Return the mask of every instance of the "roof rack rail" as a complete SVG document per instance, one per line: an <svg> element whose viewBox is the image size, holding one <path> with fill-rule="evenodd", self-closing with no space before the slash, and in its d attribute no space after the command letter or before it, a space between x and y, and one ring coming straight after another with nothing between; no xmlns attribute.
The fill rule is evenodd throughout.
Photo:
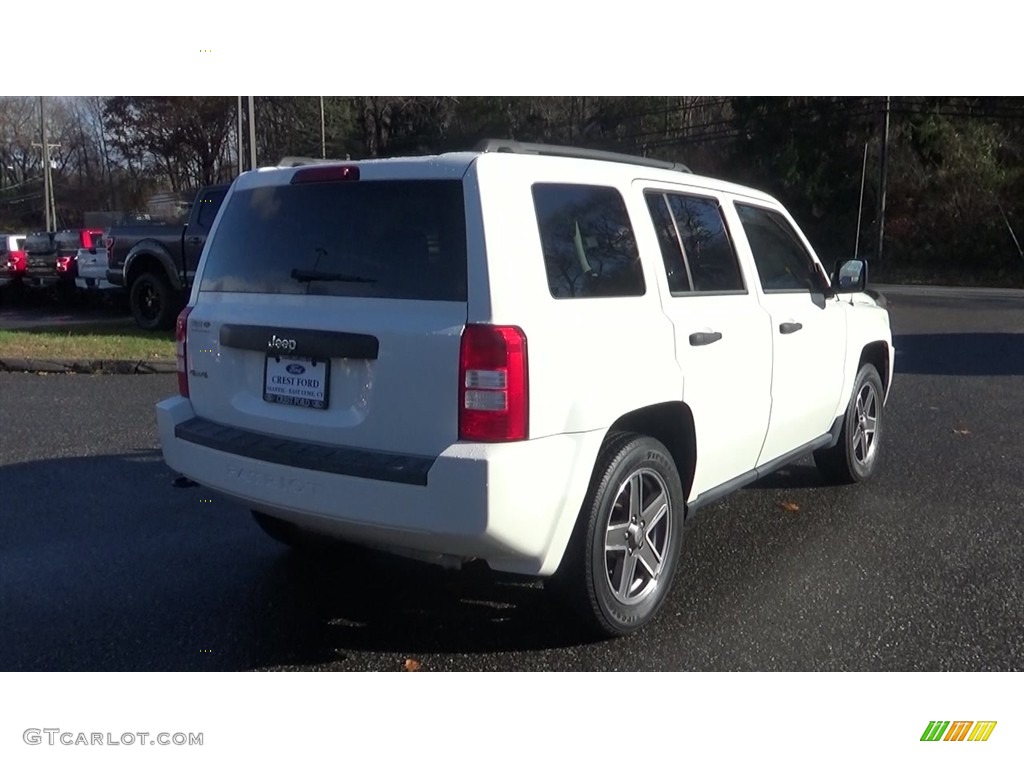
<svg viewBox="0 0 1024 768"><path fill-rule="evenodd" d="M325 164L343 162L348 162L345 160L326 158L315 158L296 156L286 156L278 163L276 167L294 167L306 165Z"/></svg>
<svg viewBox="0 0 1024 768"><path fill-rule="evenodd" d="M474 151L483 152L499 152L522 154L533 154L590 159L633 164L688 173L692 173L689 167L680 163L633 155L578 147L530 143L504 139L484 139L474 147Z"/></svg>

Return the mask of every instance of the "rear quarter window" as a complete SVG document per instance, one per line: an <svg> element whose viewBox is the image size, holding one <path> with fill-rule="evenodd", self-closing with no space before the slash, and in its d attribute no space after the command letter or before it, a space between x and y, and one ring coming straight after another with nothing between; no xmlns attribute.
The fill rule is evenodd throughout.
<svg viewBox="0 0 1024 768"><path fill-rule="evenodd" d="M645 283L633 229L621 194L615 188L598 186L554 183L536 183L532 190L549 289L555 299L639 296L645 294Z"/></svg>
<svg viewBox="0 0 1024 768"><path fill-rule="evenodd" d="M228 201L209 245L199 290L238 293L299 294L423 300L465 301L467 292L466 235L463 189L461 180L406 180L398 181L358 181L291 184L236 190Z"/></svg>

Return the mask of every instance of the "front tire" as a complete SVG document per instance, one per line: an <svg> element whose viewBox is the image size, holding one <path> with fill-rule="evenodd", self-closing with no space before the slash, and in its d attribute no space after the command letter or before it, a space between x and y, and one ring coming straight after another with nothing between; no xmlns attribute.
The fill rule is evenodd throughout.
<svg viewBox="0 0 1024 768"><path fill-rule="evenodd" d="M834 447L814 452L814 461L820 472L832 483L845 484L860 482L872 476L876 472L883 431L883 410L884 390L880 375L873 365L867 364L861 368L855 381L852 396L848 406L839 440Z"/></svg>
<svg viewBox="0 0 1024 768"><path fill-rule="evenodd" d="M131 285L130 294L130 308L137 324L145 330L166 330L173 327L178 311L176 296L166 277L155 272L145 272L137 277Z"/></svg>
<svg viewBox="0 0 1024 768"><path fill-rule="evenodd" d="M653 620L668 594L680 557L685 501L680 478L672 456L663 444L653 438L631 433L618 433L607 439L598 456L594 475L563 562L551 583L573 605L594 631L609 638L632 633Z"/></svg>

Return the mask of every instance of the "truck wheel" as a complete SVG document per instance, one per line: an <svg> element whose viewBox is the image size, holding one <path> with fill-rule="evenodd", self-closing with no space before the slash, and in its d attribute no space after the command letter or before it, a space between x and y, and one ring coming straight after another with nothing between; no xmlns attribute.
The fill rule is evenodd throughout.
<svg viewBox="0 0 1024 768"><path fill-rule="evenodd" d="M881 379L875 367L869 364L862 367L854 383L853 395L848 406L839 440L834 447L814 452L814 461L820 472L832 483L843 484L859 482L871 476L876 469L879 453L883 422L882 416L884 392Z"/></svg>
<svg viewBox="0 0 1024 768"><path fill-rule="evenodd" d="M145 330L166 330L173 327L177 313L176 296L168 281L163 275L151 272L147 272L138 276L132 284L130 291L130 307L137 324Z"/></svg>
<svg viewBox="0 0 1024 768"><path fill-rule="evenodd" d="M631 433L611 435L600 451L591 485L561 566L549 585L569 600L593 629L603 636L622 636L635 631L655 618L670 589L680 556L685 502L681 482L675 463L665 446L653 438Z"/></svg>

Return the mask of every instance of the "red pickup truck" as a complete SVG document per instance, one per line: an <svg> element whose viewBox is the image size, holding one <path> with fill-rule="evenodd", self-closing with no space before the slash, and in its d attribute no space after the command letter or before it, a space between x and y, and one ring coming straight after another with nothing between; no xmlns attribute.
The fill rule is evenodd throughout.
<svg viewBox="0 0 1024 768"><path fill-rule="evenodd" d="M19 283L27 267L27 263L24 245L27 235L0 234L0 288L4 287L13 283Z"/></svg>

